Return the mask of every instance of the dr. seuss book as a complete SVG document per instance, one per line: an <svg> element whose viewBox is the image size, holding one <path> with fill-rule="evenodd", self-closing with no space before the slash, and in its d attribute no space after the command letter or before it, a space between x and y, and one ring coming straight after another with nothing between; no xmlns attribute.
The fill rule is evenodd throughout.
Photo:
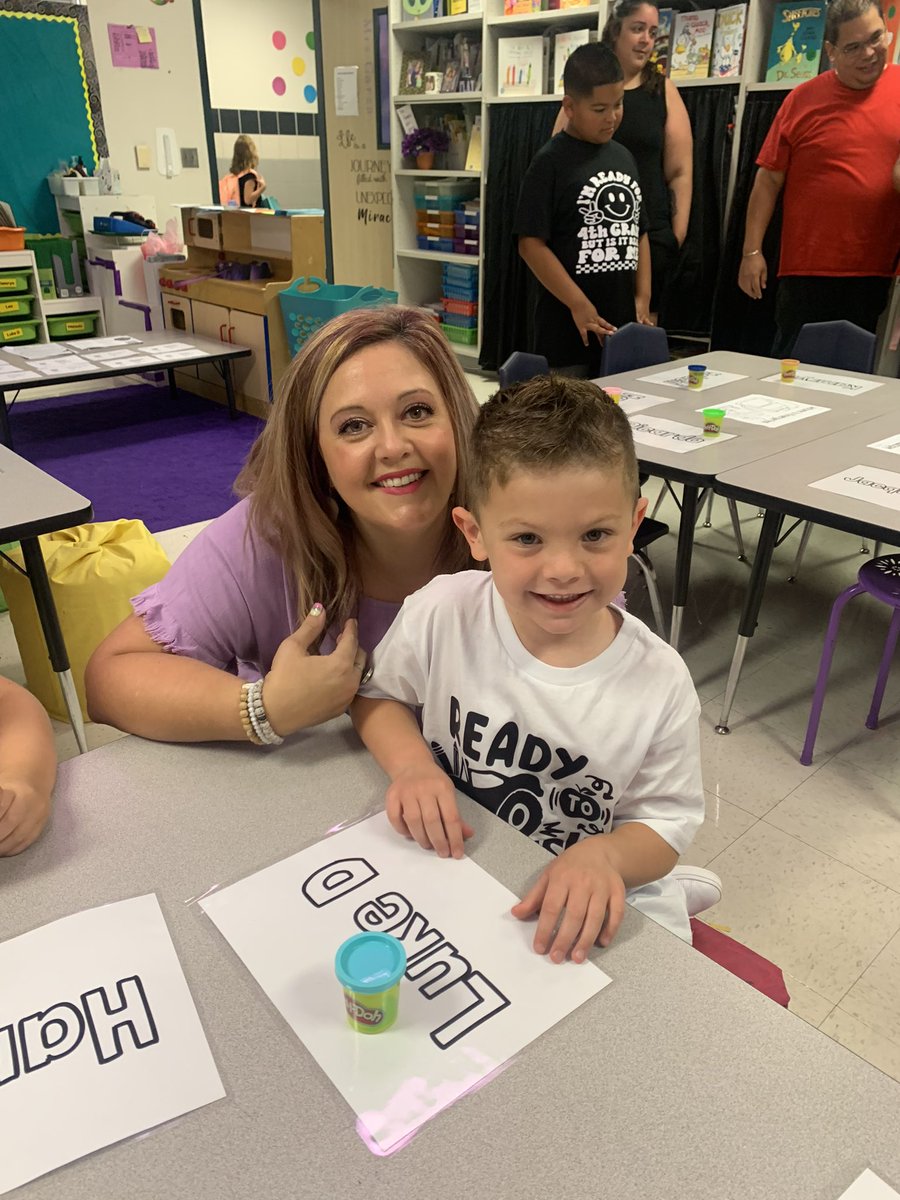
<svg viewBox="0 0 900 1200"><path fill-rule="evenodd" d="M692 12L677 13L675 18L672 39L672 49L670 63L670 77L674 79L699 79L708 78L715 17L715 9Z"/></svg>
<svg viewBox="0 0 900 1200"><path fill-rule="evenodd" d="M826 3L822 0L816 3L775 3L766 77L766 82L790 84L812 78L818 74L825 26Z"/></svg>
<svg viewBox="0 0 900 1200"><path fill-rule="evenodd" d="M716 17L710 77L725 77L740 74L747 12L747 4L739 4L718 10Z"/></svg>
<svg viewBox="0 0 900 1200"><path fill-rule="evenodd" d="M664 75L668 73L671 49L671 38L674 10L670 8L660 8L657 33L650 61L655 64L659 72Z"/></svg>

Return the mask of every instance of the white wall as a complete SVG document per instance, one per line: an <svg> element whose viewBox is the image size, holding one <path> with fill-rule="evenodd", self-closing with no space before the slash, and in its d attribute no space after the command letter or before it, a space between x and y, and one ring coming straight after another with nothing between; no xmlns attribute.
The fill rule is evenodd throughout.
<svg viewBox="0 0 900 1200"><path fill-rule="evenodd" d="M175 216L174 203L210 202L210 178L192 6L188 0L162 5L149 4L146 0L86 0L98 72L102 107L112 165L120 171L123 193L154 195L157 203L157 223L163 227L167 218ZM148 25L155 30L159 59L159 70L113 67L107 24ZM195 148L198 152L198 168L185 168L170 180L158 172L156 160L156 128L161 126L174 129L179 148ZM139 144L150 146L152 163L150 170L137 169L134 147Z"/></svg>

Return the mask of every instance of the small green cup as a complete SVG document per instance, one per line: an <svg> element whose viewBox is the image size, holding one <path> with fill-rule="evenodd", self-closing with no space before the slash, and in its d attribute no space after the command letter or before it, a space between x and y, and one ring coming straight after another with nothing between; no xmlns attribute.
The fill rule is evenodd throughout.
<svg viewBox="0 0 900 1200"><path fill-rule="evenodd" d="M709 408L703 410L703 431L704 437L716 437L722 432L722 425L725 415L725 410L717 408Z"/></svg>
<svg viewBox="0 0 900 1200"><path fill-rule="evenodd" d="M335 973L344 990L344 1002L348 1023L357 1033L374 1034L388 1030L397 1019L400 983L406 969L406 952L401 942L387 934L364 932L349 937L338 949L335 959Z"/></svg>

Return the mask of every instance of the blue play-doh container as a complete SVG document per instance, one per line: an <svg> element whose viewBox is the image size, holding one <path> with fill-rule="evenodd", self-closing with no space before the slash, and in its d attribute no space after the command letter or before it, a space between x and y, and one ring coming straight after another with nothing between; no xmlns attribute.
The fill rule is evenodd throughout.
<svg viewBox="0 0 900 1200"><path fill-rule="evenodd" d="M397 1018L400 982L405 972L407 959L405 949L399 940L387 934L371 932L362 932L348 938L338 949L335 958L335 973L344 990L344 1000L348 1023L357 1032L368 1034L380 1033L390 1028Z"/></svg>

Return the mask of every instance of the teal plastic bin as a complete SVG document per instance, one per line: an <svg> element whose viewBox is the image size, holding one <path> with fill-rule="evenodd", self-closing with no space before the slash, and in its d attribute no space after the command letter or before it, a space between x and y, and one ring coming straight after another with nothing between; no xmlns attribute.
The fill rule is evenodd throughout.
<svg viewBox="0 0 900 1200"><path fill-rule="evenodd" d="M296 355L303 344L316 330L333 318L351 309L376 307L381 305L398 303L398 292L371 286L341 285L329 284L317 277L300 277L279 294L284 324L292 355Z"/></svg>

